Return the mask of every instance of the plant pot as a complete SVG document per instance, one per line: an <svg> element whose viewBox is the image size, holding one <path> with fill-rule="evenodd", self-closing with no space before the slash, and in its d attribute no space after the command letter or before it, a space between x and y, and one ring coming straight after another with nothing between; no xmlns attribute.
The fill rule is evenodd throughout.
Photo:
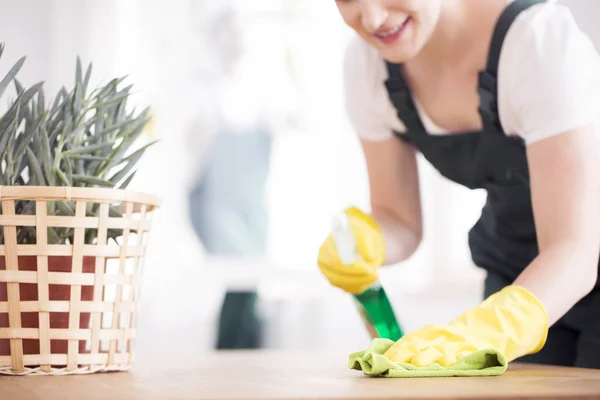
<svg viewBox="0 0 600 400"><path fill-rule="evenodd" d="M69 256L48 256L48 272L71 273L73 257ZM65 285L48 285L49 301L70 301L71 293L71 286ZM39 301L38 285L34 283L19 283L19 289L20 301ZM50 329L69 329L69 312L56 312L50 314ZM21 312L21 328L39 328L39 314L35 312ZM37 256L18 256L18 267L20 271L37 271ZM39 340L32 339L23 341L23 355L29 355L39 354L40 350ZM68 340L51 340L51 354L67 354L68 346ZM95 267L95 257L85 256L83 260L83 273L94 273ZM93 301L94 291L94 286L81 286L81 301ZM80 317L80 329L90 329L90 313L81 312ZM10 356L10 340L0 340L0 356ZM8 300L7 283L0 283L0 302ZM9 328L9 313L0 313L0 328ZM6 270L5 256L0 256L0 270ZM79 353L84 352L87 344L84 340L79 342Z"/></svg>
<svg viewBox="0 0 600 400"><path fill-rule="evenodd" d="M0 226L4 235L4 245L0 247L0 375L54 375L85 374L106 371L125 371L130 369L134 361L139 305L140 284L153 211L158 207L158 199L152 196L128 191L96 188L34 187L3 186L0 197L2 207ZM34 226L37 233L50 227L73 229L75 238L67 244L23 243L17 241L16 230L24 226ZM76 204L74 216L50 215L46 213L47 203L52 201L71 202ZM36 201L36 214L19 214L15 201ZM81 273L72 273L72 263L77 255L83 258ZM48 273L38 274L39 260L47 260ZM17 266L8 270L5 262L15 256ZM93 205L97 206L97 214L88 213ZM12 288L18 289L18 297L14 294ZM78 294L78 299L72 298L73 293Z"/></svg>

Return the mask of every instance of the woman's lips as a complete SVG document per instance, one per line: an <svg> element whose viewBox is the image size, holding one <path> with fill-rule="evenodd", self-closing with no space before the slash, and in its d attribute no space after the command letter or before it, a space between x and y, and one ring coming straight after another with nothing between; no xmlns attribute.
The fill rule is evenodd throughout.
<svg viewBox="0 0 600 400"><path fill-rule="evenodd" d="M393 28L380 29L372 35L378 40L384 44L389 44L399 40L407 28L412 19L409 17L400 25Z"/></svg>

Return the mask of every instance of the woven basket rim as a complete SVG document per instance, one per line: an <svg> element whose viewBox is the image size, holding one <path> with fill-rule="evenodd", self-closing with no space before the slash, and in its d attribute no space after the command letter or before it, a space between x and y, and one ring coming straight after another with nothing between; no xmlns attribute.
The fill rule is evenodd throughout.
<svg viewBox="0 0 600 400"><path fill-rule="evenodd" d="M67 186L41 186L19 185L0 185L0 200L26 200L31 199L52 201L55 200L80 201L117 202L131 202L144 204L148 206L152 209L160 207L161 203L161 199L156 195L143 192L124 189L108 188L73 187Z"/></svg>

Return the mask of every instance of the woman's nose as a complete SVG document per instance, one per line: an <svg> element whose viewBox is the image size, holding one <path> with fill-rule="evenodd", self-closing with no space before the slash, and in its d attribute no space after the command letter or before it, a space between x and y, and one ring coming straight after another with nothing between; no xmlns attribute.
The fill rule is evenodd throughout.
<svg viewBox="0 0 600 400"><path fill-rule="evenodd" d="M363 26L367 31L372 32L380 28L384 23L388 16L388 12L380 0L361 0L361 10L362 22Z"/></svg>

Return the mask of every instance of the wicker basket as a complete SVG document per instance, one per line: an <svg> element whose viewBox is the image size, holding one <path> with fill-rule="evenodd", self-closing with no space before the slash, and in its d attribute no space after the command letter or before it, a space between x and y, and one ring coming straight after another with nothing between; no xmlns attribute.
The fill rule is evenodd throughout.
<svg viewBox="0 0 600 400"><path fill-rule="evenodd" d="M153 196L121 190L95 188L0 186L1 215L0 222L3 238L0 244L0 375L59 375L128 370L134 361L134 344L139 306L140 280L153 211L158 207L158 199ZM58 228L72 228L72 243L52 244L47 236ZM72 216L48 215L47 208L53 202L69 205L74 212ZM35 231L35 244L21 244L17 235L24 230ZM117 206L122 215L111 213ZM22 210L22 204L30 204L27 210ZM96 213L89 212L95 206Z"/></svg>

